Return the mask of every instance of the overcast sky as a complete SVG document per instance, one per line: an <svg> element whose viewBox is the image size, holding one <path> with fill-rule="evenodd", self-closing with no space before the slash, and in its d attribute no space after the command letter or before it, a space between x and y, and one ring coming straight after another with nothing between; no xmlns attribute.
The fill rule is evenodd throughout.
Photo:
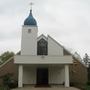
<svg viewBox="0 0 90 90"><path fill-rule="evenodd" d="M33 8L33 15L37 21L38 27L38 35L42 34L42 33L46 35L48 34L56 40L67 48L72 51L76 51L82 56L86 53L88 53L90 56L90 0L0 0L0 54L8 50L11 51L17 52L20 50L21 44L21 31L23 23L25 19L28 15L29 13L30 7L29 3L32 2L34 3Z"/></svg>

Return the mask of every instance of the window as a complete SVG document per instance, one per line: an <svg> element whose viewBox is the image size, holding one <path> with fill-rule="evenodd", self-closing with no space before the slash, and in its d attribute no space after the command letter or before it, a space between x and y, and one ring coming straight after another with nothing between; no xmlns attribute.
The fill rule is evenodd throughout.
<svg viewBox="0 0 90 90"><path fill-rule="evenodd" d="M37 44L37 55L47 55L48 53L48 49L47 51L48 45L48 44L46 40L42 39L38 41Z"/></svg>
<svg viewBox="0 0 90 90"><path fill-rule="evenodd" d="M31 29L28 29L28 33L31 33Z"/></svg>

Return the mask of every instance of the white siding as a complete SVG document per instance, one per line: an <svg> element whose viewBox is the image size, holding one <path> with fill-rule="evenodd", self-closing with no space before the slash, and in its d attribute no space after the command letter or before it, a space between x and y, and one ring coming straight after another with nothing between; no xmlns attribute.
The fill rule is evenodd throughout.
<svg viewBox="0 0 90 90"><path fill-rule="evenodd" d="M36 68L32 67L34 68L26 67L24 67L23 74L23 84L36 84Z"/></svg>
<svg viewBox="0 0 90 90"><path fill-rule="evenodd" d="M22 30L22 34L21 47L21 55L36 55L37 53L37 34L38 30L37 27L27 26L23 26ZM31 29L31 32L28 32L28 29Z"/></svg>
<svg viewBox="0 0 90 90"><path fill-rule="evenodd" d="M50 69L49 67L49 84L63 84L65 80L65 75L64 77L65 71L64 73L64 68L55 67L51 67Z"/></svg>
<svg viewBox="0 0 90 90"><path fill-rule="evenodd" d="M51 38L50 37L49 35L48 38L48 55L56 55L63 56L63 48L55 41Z"/></svg>
<svg viewBox="0 0 90 90"><path fill-rule="evenodd" d="M13 58L15 58L14 63L19 64L72 64L73 63L73 59L72 56L37 56L31 55L33 56L27 55L17 55Z"/></svg>

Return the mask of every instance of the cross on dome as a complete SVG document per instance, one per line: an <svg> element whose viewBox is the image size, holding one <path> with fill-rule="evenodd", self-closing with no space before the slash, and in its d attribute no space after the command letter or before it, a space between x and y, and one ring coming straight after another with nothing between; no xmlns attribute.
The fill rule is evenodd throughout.
<svg viewBox="0 0 90 90"><path fill-rule="evenodd" d="M32 10L32 6L35 4L31 2L30 5L30 10Z"/></svg>

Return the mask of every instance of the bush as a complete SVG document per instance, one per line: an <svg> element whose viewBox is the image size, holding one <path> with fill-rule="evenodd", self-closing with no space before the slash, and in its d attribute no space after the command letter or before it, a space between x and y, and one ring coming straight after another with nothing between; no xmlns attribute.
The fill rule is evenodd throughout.
<svg viewBox="0 0 90 90"><path fill-rule="evenodd" d="M17 81L16 81L10 77L12 77L12 75L10 74L6 74L8 75L3 76L3 85L9 87L9 88L13 88L17 87Z"/></svg>
<svg viewBox="0 0 90 90"><path fill-rule="evenodd" d="M84 90L90 90L90 86L86 86L86 89Z"/></svg>
<svg viewBox="0 0 90 90"><path fill-rule="evenodd" d="M16 81L12 79L12 81L11 79L9 83L8 84L9 88L16 88L18 84L17 85L17 81Z"/></svg>
<svg viewBox="0 0 90 90"><path fill-rule="evenodd" d="M88 85L90 86L90 81L88 81L87 84Z"/></svg>
<svg viewBox="0 0 90 90"><path fill-rule="evenodd" d="M0 90L9 90L11 89L7 86L0 86Z"/></svg>

